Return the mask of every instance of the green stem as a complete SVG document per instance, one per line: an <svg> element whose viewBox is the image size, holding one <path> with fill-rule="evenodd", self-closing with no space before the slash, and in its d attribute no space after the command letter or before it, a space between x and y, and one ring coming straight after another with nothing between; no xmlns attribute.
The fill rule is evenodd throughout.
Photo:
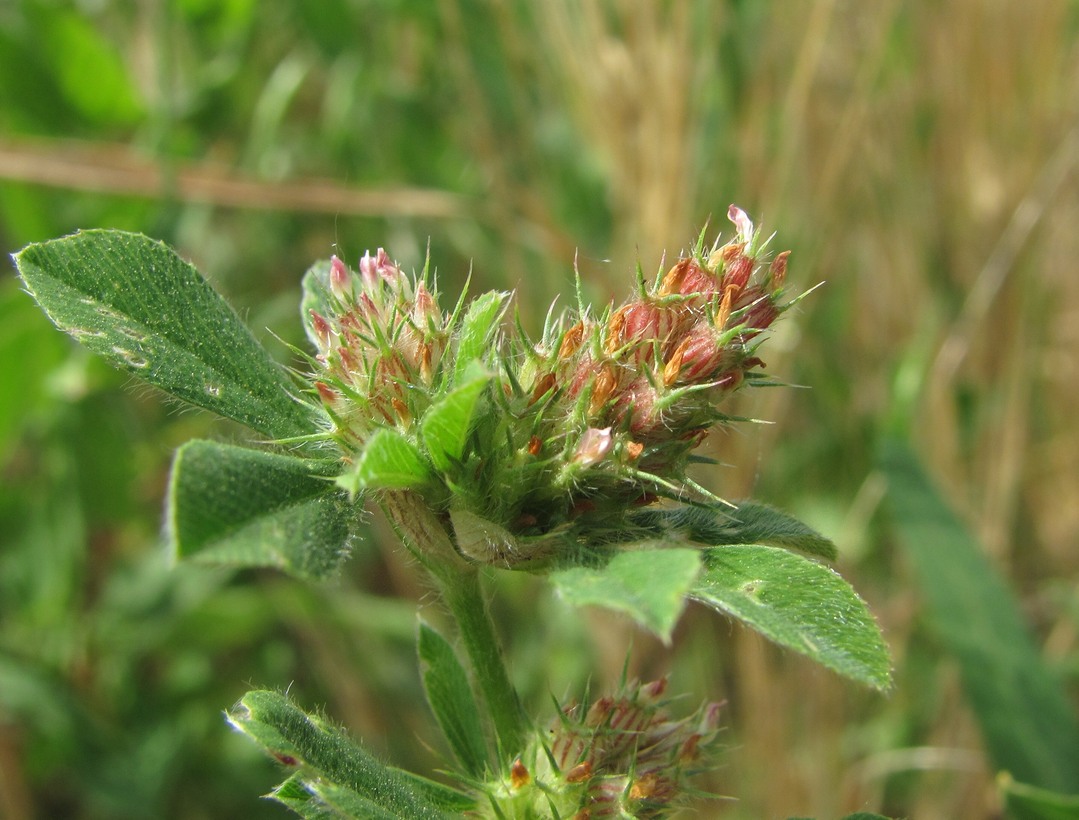
<svg viewBox="0 0 1079 820"><path fill-rule="evenodd" d="M525 718L517 693L510 680L504 663L500 645L484 599L478 572L471 566L467 572L459 574L452 582L441 582L441 590L447 605L456 620L460 636L477 682L489 709L503 761L520 754L523 749L525 730Z"/></svg>
<svg viewBox="0 0 1079 820"><path fill-rule="evenodd" d="M526 726L525 716L505 666L501 649L483 594L477 565L463 559L457 551L446 525L418 496L410 492L386 493L382 501L382 508L400 538L436 581L443 598L455 621L477 685L487 706L495 731L501 756L504 760L518 754L523 748Z"/></svg>

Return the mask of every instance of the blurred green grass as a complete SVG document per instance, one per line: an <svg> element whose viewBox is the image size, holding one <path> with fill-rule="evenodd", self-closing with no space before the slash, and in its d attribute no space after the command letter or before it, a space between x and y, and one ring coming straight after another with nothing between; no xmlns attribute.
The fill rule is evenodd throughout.
<svg viewBox="0 0 1079 820"><path fill-rule="evenodd" d="M712 787L740 800L714 809L724 817L835 816L861 808L920 818L990 815L997 807L992 770L953 663L927 624L916 574L879 507L887 489L873 456L884 433L907 428L924 463L1015 593L1044 658L1077 696L1079 673L1079 440L1076 429L1079 208L1079 9L1064 0L1015 3L701 2L642 4L594 1L413 3L376 0L83 3L13 0L0 7L0 246L9 251L86 226L136 229L173 243L216 283L275 354L289 355L272 334L299 344L298 281L311 259L385 245L406 265L419 265L428 246L447 293L472 269L479 288L516 287L530 328L579 265L597 302L622 296L638 258L650 270L739 203L792 249L791 279L802 286L827 281L767 344L768 372L808 387L743 394L737 410L772 422L715 435L714 450L727 466L702 477L729 497L754 496L798 513L840 542L840 568L876 610L897 660L897 689L888 699L862 692L700 611L688 612L671 652L599 612L578 619L529 579L500 579L496 605L523 691L537 705L582 683L596 657L609 678L618 676L631 638L635 673L672 673L675 688L728 701L729 751ZM166 567L158 542L161 498L171 450L194 434L234 440L243 433L126 382L58 335L7 273L0 288L0 815L16 818L284 816L255 798L276 782L273 766L226 729L219 714L251 685L285 688L328 711L401 766L438 767L437 741L421 698L412 647L414 604L432 608L413 571L378 531L329 592L263 574L232 575Z"/></svg>

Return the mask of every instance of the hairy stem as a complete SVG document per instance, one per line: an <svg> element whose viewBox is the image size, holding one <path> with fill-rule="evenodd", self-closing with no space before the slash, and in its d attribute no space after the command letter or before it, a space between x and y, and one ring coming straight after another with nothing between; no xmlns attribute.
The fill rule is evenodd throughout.
<svg viewBox="0 0 1079 820"><path fill-rule="evenodd" d="M499 642L484 599L477 565L467 561L457 552L446 524L416 494L409 492L390 492L382 498L382 507L398 536L437 582L441 595L456 623L459 634L472 670L474 681L485 701L496 734L501 758L506 761L523 749L526 721L517 693L508 676Z"/></svg>

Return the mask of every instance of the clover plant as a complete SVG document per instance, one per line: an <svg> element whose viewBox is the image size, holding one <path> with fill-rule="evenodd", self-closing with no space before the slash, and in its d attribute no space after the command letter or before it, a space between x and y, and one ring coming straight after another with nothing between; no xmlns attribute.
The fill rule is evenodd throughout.
<svg viewBox="0 0 1079 820"><path fill-rule="evenodd" d="M246 425L262 439L250 447L196 439L179 448L172 467L166 511L168 545L178 560L275 568L315 583L333 573L351 550L365 508L377 505L438 591L456 629L448 636L421 622L417 631L420 671L430 707L446 739L458 779L449 785L384 765L323 717L306 713L281 692L251 691L227 713L230 722L273 755L288 771L272 796L305 817L399 817L580 818L661 816L688 800L691 776L713 765L720 708L708 702L691 714L678 714L664 680L622 682L618 690L580 703L560 703L545 715L526 714L510 679L486 603L483 578L498 571L544 575L567 602L616 609L668 642L687 601L697 601L854 680L883 691L890 685L890 661L876 623L858 595L825 562L836 557L832 541L763 503L722 501L688 474L710 429L736 421L722 409L730 393L764 383L762 342L797 299L787 298L787 252L773 254L744 211L732 205L733 238L706 248L702 234L693 250L649 281L639 268L626 301L596 310L583 303L579 281L575 309L549 313L538 339L527 336L510 293L461 294L446 311L429 267L410 276L381 248L350 266L336 257L314 264L303 278L302 317L311 348L295 351L289 370L277 364L195 269L163 244L135 234L95 230L27 247L14 257L26 288L58 327L118 367L185 401Z"/></svg>

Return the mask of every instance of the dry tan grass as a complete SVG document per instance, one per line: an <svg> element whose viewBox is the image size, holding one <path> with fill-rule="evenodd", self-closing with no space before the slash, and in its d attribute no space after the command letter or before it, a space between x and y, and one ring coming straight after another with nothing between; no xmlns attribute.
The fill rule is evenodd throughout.
<svg viewBox="0 0 1079 820"><path fill-rule="evenodd" d="M904 402L922 453L949 496L1023 595L1036 594L1048 577L1074 577L1079 569L1079 448L1074 426L1078 357L1076 252L1079 68L1071 6L1066 3L777 3L739 18L724 4L537 3L532 29L499 4L502 37L521 61L518 81L552 105L562 106L577 138L602 163L614 225L609 248L612 293L637 252L648 265L688 241L695 226L734 200L765 218L795 252L791 269L803 284L826 278L828 285L775 340L768 366L782 376L841 368L851 396L844 405L800 391L771 391L746 406L775 425L723 439L723 489L735 497L753 492L773 450L795 435L831 438L833 458L860 444L844 441L844 430L877 429ZM921 771L909 810L916 817L986 816L993 807L992 775L951 671L941 670L929 731L910 749L901 748L901 710L917 702L918 693L899 691L888 700L858 695L831 677L736 630L725 642L734 749L716 788L742 798L723 815L750 818L882 808L884 778L898 771ZM878 610L900 665L919 636L917 602L902 589L904 577L879 590L850 562L843 567ZM506 197L506 213L543 225L548 238L559 237L558 220L527 192L505 179L491 189ZM854 527L865 527L882 495L879 479L867 467L862 493L850 498ZM1076 650L1075 627L1052 613L1039 626L1057 656ZM744 77L720 76L731 47L750 54ZM489 151L504 151L514 135L485 134ZM565 257L572 239L551 239L551 258ZM823 328L821 312L845 318L844 327ZM875 746L856 725L868 721L880 735Z"/></svg>

